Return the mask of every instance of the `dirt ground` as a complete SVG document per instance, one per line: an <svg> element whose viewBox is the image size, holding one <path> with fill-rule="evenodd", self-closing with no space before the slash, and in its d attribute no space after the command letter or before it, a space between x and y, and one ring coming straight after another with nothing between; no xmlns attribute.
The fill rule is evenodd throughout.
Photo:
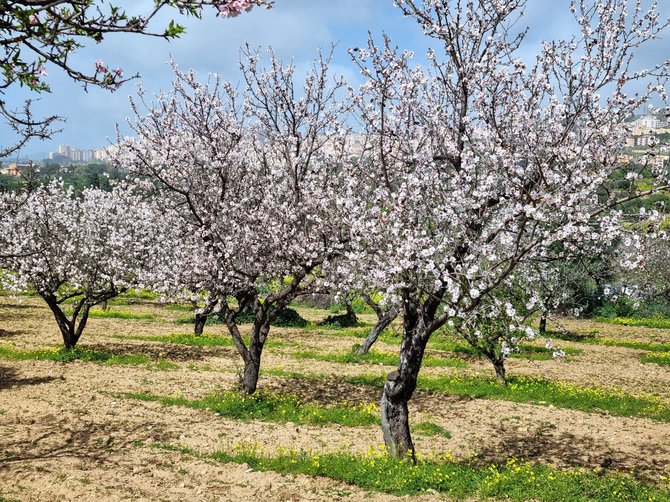
<svg viewBox="0 0 670 502"><path fill-rule="evenodd" d="M226 464L152 446L168 444L206 453L252 443L271 453L279 446L316 451L364 451L383 442L379 427L313 426L230 420L209 412L118 397L121 392L146 392L195 398L235 386L242 363L232 347L190 347L145 340L119 339L118 335L139 337L188 332L192 327L174 321L185 313L146 303L112 307L119 310L154 314L152 319L91 319L79 345L125 354L141 354L173 361L179 368L164 372L144 366L111 366L82 362L20 361L0 360L0 497L25 501L93 500L208 501L256 500L260 501L355 500L381 501L407 499L419 502L440 499L436 494L403 498L374 493L328 479L253 471L247 465ZM607 469L625 472L649 481L659 481L670 469L670 424L649 420L587 413L544 406L478 399L418 391L409 409L414 423L429 420L451 431L451 438L415 436L417 450L424 453L447 453L488 462L518 457L566 468ZM262 368L331 375L330 380L303 380L273 377L262 377L260 387L298 395L304 400L328 404L348 402L376 403L380 396L374 388L341 383L341 377L358 374L386 374L394 368L380 365L348 365L293 358L291 352L310 347L324 352L349 350L357 339L324 335L319 332L285 328L272 331L270 339L287 342L283 347L267 347ZM632 393L650 393L670 404L670 369L640 362L641 350L562 342L560 346L580 348L584 352L565 361L508 360L508 373L534 375L574 382L582 385L616 387ZM38 298L0 298L0 343L23 349L57 347L61 341L51 314ZM603 336L670 343L670 331L565 320L571 330L587 333L597 329ZM486 362L468 359L467 369L425 368L425 374L493 374ZM206 334L226 334L222 325L207 325ZM314 320L327 315L327 311L300 311ZM391 345L379 344L378 349L397 350Z"/></svg>

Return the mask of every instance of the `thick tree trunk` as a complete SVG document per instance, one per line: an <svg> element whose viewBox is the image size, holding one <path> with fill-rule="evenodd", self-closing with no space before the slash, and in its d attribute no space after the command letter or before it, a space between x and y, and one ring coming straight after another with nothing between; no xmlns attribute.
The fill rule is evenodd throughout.
<svg viewBox="0 0 670 502"><path fill-rule="evenodd" d="M409 398L405 392L400 395L395 395L393 391L395 385L403 386L403 382L397 382L401 378L397 372L389 374L380 403L381 415L381 425L384 437L384 441L389 454L400 458L404 458L409 454L413 461L415 460L415 452L409 426L409 419L408 404Z"/></svg>
<svg viewBox="0 0 670 502"><path fill-rule="evenodd" d="M209 315L205 314L196 313L195 316L195 323L194 332L195 336L199 336L203 334L204 329L208 316Z"/></svg>
<svg viewBox="0 0 670 502"><path fill-rule="evenodd" d="M411 436L409 425L408 403L415 390L423 356L429 336L425 319L417 315L417 308L407 305L404 309L404 330L400 353L399 369L389 374L385 383L380 405L381 411L381 424L386 447L391 455L402 458L409 456L412 461L416 460L413 442Z"/></svg>
<svg viewBox="0 0 670 502"><path fill-rule="evenodd" d="M250 356L245 362L244 366L244 370L242 378L242 389L246 394L251 395L256 392L259 378L260 366L260 356L262 351L262 347L257 357Z"/></svg>
<svg viewBox="0 0 670 502"><path fill-rule="evenodd" d="M504 359L497 359L492 361L494 368L497 380L502 386L507 386L506 377L506 371L504 363Z"/></svg>
<svg viewBox="0 0 670 502"><path fill-rule="evenodd" d="M75 332L74 325L68 323L68 326L63 326L59 324L65 347L68 351L74 349L79 339Z"/></svg>
<svg viewBox="0 0 670 502"><path fill-rule="evenodd" d="M87 321L89 307L84 306L81 312L82 314L78 324L75 317L71 320L66 317L58 302L54 296L47 295L42 297L47 303L53 314L62 336L64 345L67 350L74 349L82 333Z"/></svg>
<svg viewBox="0 0 670 502"><path fill-rule="evenodd" d="M262 352L269 332L270 326L266 311L262 310L258 310L249 342L249 347L246 346L235 321L235 311L228 309L224 305L225 320L232 338L237 350L244 362L244 368L240 383L241 390L248 395L255 393L258 384Z"/></svg>
<svg viewBox="0 0 670 502"><path fill-rule="evenodd" d="M547 316L547 312L542 312L540 317L539 326L539 333L542 335L546 333Z"/></svg>
<svg viewBox="0 0 670 502"><path fill-rule="evenodd" d="M365 354L369 351L380 335L391 323L398 315L398 309L394 305L388 312L380 317L376 325L372 329L364 341L357 350L356 354L361 355Z"/></svg>

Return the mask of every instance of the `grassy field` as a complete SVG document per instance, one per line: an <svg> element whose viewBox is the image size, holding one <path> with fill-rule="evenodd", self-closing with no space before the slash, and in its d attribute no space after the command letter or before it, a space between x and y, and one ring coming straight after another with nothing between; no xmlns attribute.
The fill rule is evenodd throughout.
<svg viewBox="0 0 670 502"><path fill-rule="evenodd" d="M419 458L416 466L389 458L382 448L378 403L384 378L397 365L399 340L397 325L364 357L352 353L370 328L375 316L361 315L361 327L345 329L317 326L331 311L295 307L311 323L303 328L273 328L263 358L258 394L250 398L237 393L242 363L222 324L208 324L202 337L194 337L182 320L190 314L187 306L160 306L153 297L137 294L112 302L108 310L95 311L76 351L64 352L52 316L38 298L0 299L0 500L397 500L410 494L414 500L534 500L551 501L670 500L670 331L662 324L565 320L568 329L550 336L568 354L564 360L553 360L541 340L527 343L508 362L509 386L500 387L489 364L454 336L438 335L429 344L417 390L410 404L411 426Z"/></svg>

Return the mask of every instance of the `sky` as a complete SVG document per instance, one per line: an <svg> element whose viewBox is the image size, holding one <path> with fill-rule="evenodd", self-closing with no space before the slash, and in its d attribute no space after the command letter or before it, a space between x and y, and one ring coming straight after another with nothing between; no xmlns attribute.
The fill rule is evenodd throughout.
<svg viewBox="0 0 670 502"><path fill-rule="evenodd" d="M75 67L90 71L97 60L103 60L110 68L122 68L126 75L140 73L141 79L127 83L114 93L89 86L87 91L56 68L46 65L47 80L53 92L37 96L23 89L11 88L4 96L10 107L19 107L25 98L38 99L33 106L37 115L58 115L64 117L63 130L48 141L32 141L20 151L20 158L44 159L50 151L57 151L59 144L67 144L74 148L97 149L115 142L117 123L127 132L125 125L130 114L129 97L136 95L138 82L146 89L148 96L170 88L173 74L167 62L171 59L183 70L193 68L204 81L209 73L220 73L224 79L239 82L238 60L240 47L246 44L264 50L271 46L280 59L294 62L298 69L308 67L320 48L327 49L336 43L332 71L344 75L354 87L362 80L348 57L347 49L365 45L369 31L377 38L383 33L387 33L400 48L416 51L418 62L428 47L435 44L423 35L413 20L402 16L391 0L276 0L272 10L257 8L236 18L226 19L215 16L213 10L204 12L203 19L180 18L176 11L166 9L152 25L159 32L173 18L186 27L186 33L180 38L169 42L159 38L125 34L110 35L100 44L91 43L71 57ZM526 41L526 56L530 56L541 40L566 36L574 25L569 14L569 0L529 0L526 14L521 23L530 28ZM666 38L655 42L640 57L641 61L667 58L670 54L670 32ZM129 13L148 12L152 0L117 0L114 4L125 5ZM0 146L10 144L13 135L0 124Z"/></svg>

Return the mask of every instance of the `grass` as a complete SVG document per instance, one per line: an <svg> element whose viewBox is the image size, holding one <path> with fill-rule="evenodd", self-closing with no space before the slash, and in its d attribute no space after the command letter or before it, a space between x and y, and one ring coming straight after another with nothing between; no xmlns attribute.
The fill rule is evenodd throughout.
<svg viewBox="0 0 670 502"><path fill-rule="evenodd" d="M397 366L399 358L397 354L386 352L381 352L373 350L363 355L357 355L351 351L336 353L325 353L314 351L304 351L294 352L289 355L299 359L308 359L345 364L379 364ZM467 363L460 359L452 358L448 358L432 355L426 355L423 360L423 367L440 367L463 368L467 367Z"/></svg>
<svg viewBox="0 0 670 502"><path fill-rule="evenodd" d="M554 382L542 378L522 377L510 377L506 387L501 386L496 380L482 377L463 377L455 376L427 377L419 376L418 389L435 391L453 395L467 396L480 399L500 400L546 406L551 405L560 408L577 410L589 413L603 413L617 416L646 418L663 422L670 422L670 406L653 395L635 395L616 389L582 387L568 382ZM349 383L357 385L364 385L382 388L386 377L378 375L358 375L343 378ZM288 373L276 368L263 373L288 378L325 379L327 375Z"/></svg>
<svg viewBox="0 0 670 502"><path fill-rule="evenodd" d="M128 365L132 366L147 365L150 369L165 370L169 370L178 369L178 365L170 361L162 359L155 361L144 355L117 355L109 352L77 347L71 350L67 350L64 348L29 350L19 350L7 345L0 345L0 358L4 359L19 360L38 360L62 362L66 363L77 360L81 361L107 365Z"/></svg>
<svg viewBox="0 0 670 502"><path fill-rule="evenodd" d="M89 317L92 318L113 319L136 320L150 320L155 319L155 315L150 313L140 313L123 310L113 310L91 309L89 312ZM73 313L71 309L65 309L64 311L65 315L69 316Z"/></svg>
<svg viewBox="0 0 670 502"><path fill-rule="evenodd" d="M613 347L618 347L657 352L670 352L670 344L630 340L621 340L606 338L599 338L594 335L577 335L569 333L559 333L551 332L551 338L562 339L579 343L583 343Z"/></svg>
<svg viewBox="0 0 670 502"><path fill-rule="evenodd" d="M421 435L426 436L432 437L439 436L443 436L450 440L452 436L451 433L439 425L431 422L419 422L413 427L413 431L414 431Z"/></svg>
<svg viewBox="0 0 670 502"><path fill-rule="evenodd" d="M639 327L646 327L664 329L670 329L670 319L666 318L641 318L619 317L611 318L599 317L592 319L597 322L619 325Z"/></svg>
<svg viewBox="0 0 670 502"><path fill-rule="evenodd" d="M360 323L360 325L365 327L343 328L334 325L324 326L318 326L320 325L310 323L306 326L299 329L303 331L318 332L318 336L341 337L347 337L358 338L362 342L373 326L372 324Z"/></svg>
<svg viewBox="0 0 670 502"><path fill-rule="evenodd" d="M446 351L466 355L483 357L474 347L464 342L452 338L442 337L433 337L428 343L428 349ZM526 344L520 344L518 352L514 351L510 353L509 357L532 360L553 360L553 351L541 346ZM575 356L583 353L581 349L565 348L564 351L567 356Z"/></svg>
<svg viewBox="0 0 670 502"><path fill-rule="evenodd" d="M666 344L649 342L645 342L625 340L604 339L600 339L599 343L606 346L612 346L658 352L670 352L670 344Z"/></svg>
<svg viewBox="0 0 670 502"><path fill-rule="evenodd" d="M654 352L646 354L643 358L642 356L641 362L646 363L653 363L664 366L670 366L670 353L664 352Z"/></svg>
<svg viewBox="0 0 670 502"><path fill-rule="evenodd" d="M458 462L449 456L421 459L415 464L389 457L384 450L371 449L365 454L342 452L327 453L281 448L272 455L261 454L255 445L239 445L229 451L222 451L198 456L228 463L246 464L253 470L326 477L355 485L367 490L400 496L439 493L455 500L496 498L501 500L582 502L593 501L655 501L670 500L670 492L665 489L641 482L624 475L571 470L563 471L510 458L506 463L480 466L465 462ZM192 450L171 445L156 445L155 447L187 454L197 454Z"/></svg>
<svg viewBox="0 0 670 502"><path fill-rule="evenodd" d="M189 333L176 333L168 335L145 336L135 335L114 335L113 338L124 340L136 340L167 343L194 346L227 347L233 347L234 343L230 336L202 335L197 336ZM286 342L271 340L267 340L264 347L285 347L294 345ZM248 337L244 337L246 345L249 343Z"/></svg>
<svg viewBox="0 0 670 502"><path fill-rule="evenodd" d="M212 411L224 417L240 420L258 420L270 422L319 425L336 424L349 427L360 426L367 426L379 423L379 410L375 404L362 404L354 405L344 402L340 405L324 406L313 403L302 403L297 397L289 395L275 395L264 392L258 392L252 396L248 396L232 391L213 393L201 399L191 400L182 397L160 396L147 393L124 393L121 397L145 401L158 402L164 405L175 406L182 406L195 409Z"/></svg>

